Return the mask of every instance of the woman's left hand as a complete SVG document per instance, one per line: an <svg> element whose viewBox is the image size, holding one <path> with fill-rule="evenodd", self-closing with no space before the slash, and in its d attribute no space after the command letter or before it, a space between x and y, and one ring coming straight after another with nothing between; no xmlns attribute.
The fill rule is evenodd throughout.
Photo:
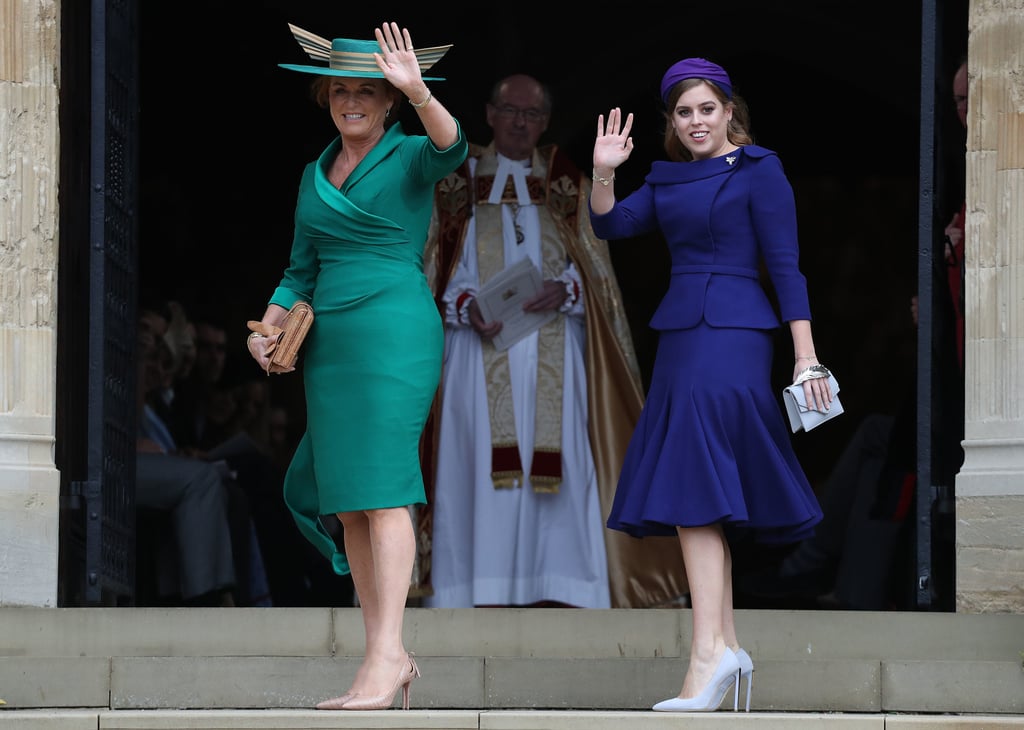
<svg viewBox="0 0 1024 730"><path fill-rule="evenodd" d="M381 50L374 54L376 62L384 76L390 83L404 93L413 90L413 85L421 82L422 76L418 60L414 52L409 31L392 22L382 24L381 28L375 29L375 36Z"/></svg>
<svg viewBox="0 0 1024 730"><path fill-rule="evenodd" d="M821 412L826 412L832 400L833 395L829 383L828 370L821 366L816 359L811 359L808 367L801 367L800 361L795 368L793 378L794 384L803 378L802 386L804 391L805 403L813 405L814 410ZM821 369L825 373L808 373L812 368Z"/></svg>

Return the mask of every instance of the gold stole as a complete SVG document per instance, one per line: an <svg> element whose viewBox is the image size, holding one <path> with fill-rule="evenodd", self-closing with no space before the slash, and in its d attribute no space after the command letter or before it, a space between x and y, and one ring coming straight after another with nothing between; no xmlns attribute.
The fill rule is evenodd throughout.
<svg viewBox="0 0 1024 730"><path fill-rule="evenodd" d="M557 492L562 479L561 447L565 317L560 315L539 329L534 428L535 438L530 479L533 489L538 492ZM511 377L507 352L498 351L490 341L482 341L482 351L492 438L492 479L495 488L511 488L522 484L524 473L515 426ZM484 156L479 161L475 175L476 208L475 215L479 280L482 284L505 268L501 205L488 204L496 163L496 157ZM528 185L540 219L541 241L542 279L553 279L562 274L567 262L566 253L554 222L542 196L533 194L543 192L544 169L537 158ZM502 197L502 203L517 202L512 180L509 176Z"/></svg>

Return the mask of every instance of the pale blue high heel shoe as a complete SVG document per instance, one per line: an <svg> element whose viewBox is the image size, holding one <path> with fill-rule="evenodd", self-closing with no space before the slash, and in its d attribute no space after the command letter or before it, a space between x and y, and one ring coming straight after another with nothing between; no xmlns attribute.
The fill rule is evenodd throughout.
<svg viewBox="0 0 1024 730"><path fill-rule="evenodd" d="M700 694L692 698L672 698L659 702L652 707L653 711L674 712L706 712L718 710L730 686L734 687L734 704L738 704L738 695L740 676L740 664L736 654L727 646L712 677Z"/></svg>
<svg viewBox="0 0 1024 730"><path fill-rule="evenodd" d="M739 687L739 681L746 678L746 690L745 711L749 713L751 698L752 678L754 667L752 660L748 653L741 648L735 652L740 668L740 679L737 683L737 690ZM734 698L734 711L738 711L738 691Z"/></svg>

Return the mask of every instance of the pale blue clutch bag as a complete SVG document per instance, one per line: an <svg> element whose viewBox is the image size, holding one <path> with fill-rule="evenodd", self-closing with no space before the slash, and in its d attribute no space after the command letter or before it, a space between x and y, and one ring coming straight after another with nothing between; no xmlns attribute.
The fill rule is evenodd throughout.
<svg viewBox="0 0 1024 730"><path fill-rule="evenodd" d="M825 422L843 413L844 410L838 396L840 388L834 376L829 373L828 380L833 398L827 411L820 411L807 407L802 383L788 386L783 390L783 399L792 432L795 433L801 430L810 431Z"/></svg>

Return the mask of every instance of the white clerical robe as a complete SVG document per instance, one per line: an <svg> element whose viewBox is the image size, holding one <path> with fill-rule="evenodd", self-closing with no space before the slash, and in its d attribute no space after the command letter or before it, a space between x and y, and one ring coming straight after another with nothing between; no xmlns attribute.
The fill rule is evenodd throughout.
<svg viewBox="0 0 1024 730"><path fill-rule="evenodd" d="M529 478L533 448L538 334L534 333L513 345L508 352L512 383L514 418L524 475L522 483L512 488L494 488L491 465L492 443L480 336L469 326L464 307L457 306L461 294L479 290L475 217L469 220L461 259L444 295L446 336L433 518L432 573L433 595L423 599L429 607L469 607L477 605L524 605L549 600L581 607L610 608L610 594L603 524L595 468L588 435L583 296L578 296L560 319L565 325L562 406L562 481L556 492L534 491ZM527 255L541 268L539 214L526 193L525 178L529 168L500 157L494 190L503 190L506 174L511 175L519 192L519 207L501 203L505 264L509 266ZM577 286L583 286L573 266L568 263L562 279ZM524 235L522 243L516 243L516 223Z"/></svg>

